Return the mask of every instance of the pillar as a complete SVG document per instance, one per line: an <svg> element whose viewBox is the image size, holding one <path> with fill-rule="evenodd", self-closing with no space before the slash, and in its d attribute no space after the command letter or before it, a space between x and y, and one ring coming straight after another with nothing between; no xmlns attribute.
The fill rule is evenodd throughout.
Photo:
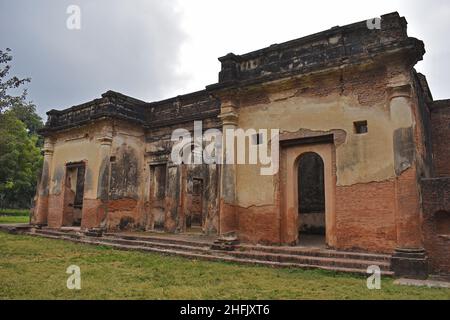
<svg viewBox="0 0 450 320"><path fill-rule="evenodd" d="M107 229L108 204L109 196L109 184L111 169L111 148L113 139L110 134L106 134L96 139L100 144L98 155L100 165L98 169L97 195L96 200L92 195L88 198L85 191L83 202L83 210L81 222L81 227L84 229L99 228Z"/></svg>
<svg viewBox="0 0 450 320"><path fill-rule="evenodd" d="M396 214L397 247L392 258L392 268L396 275L400 277L425 278L428 276L428 259L422 243L420 194L415 155L417 143L414 138L415 136L414 115L412 101L412 87L408 84L389 88L390 103L389 104L391 121L397 129L394 135L394 139L401 137L401 143L394 140L394 159L396 173L395 188ZM409 148L403 145L410 144Z"/></svg>
<svg viewBox="0 0 450 320"><path fill-rule="evenodd" d="M221 113L219 116L222 122L222 161L220 173L220 182L219 225L219 234L221 235L233 232L238 232L238 220L236 206L236 147L235 143L233 150L226 148L226 134L228 129L236 130L238 126L238 116L237 105L232 99L227 97L228 98L222 98ZM233 163L227 163L227 156L230 152L234 152L234 159Z"/></svg>
<svg viewBox="0 0 450 320"><path fill-rule="evenodd" d="M46 225L48 221L48 204L49 196L50 174L52 165L54 149L54 141L51 137L46 137L44 143L43 153L44 155L42 173L38 186L36 194L37 194L37 198L34 213L31 220L31 223L37 225Z"/></svg>

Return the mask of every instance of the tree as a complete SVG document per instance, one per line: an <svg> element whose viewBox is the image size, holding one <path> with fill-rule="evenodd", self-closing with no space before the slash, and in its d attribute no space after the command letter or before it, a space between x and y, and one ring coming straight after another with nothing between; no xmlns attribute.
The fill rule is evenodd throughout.
<svg viewBox="0 0 450 320"><path fill-rule="evenodd" d="M36 136L37 140L36 144L39 148L43 148L43 138L40 136L38 136L38 130L42 128L44 124L41 117L37 114L35 105L28 102L24 102L19 104L17 103L11 106L12 107L5 112L12 114L25 125L29 135Z"/></svg>
<svg viewBox="0 0 450 320"><path fill-rule="evenodd" d="M21 103L12 105L9 111L13 113L16 117L18 119L24 123L30 135L31 134L37 134L39 129L43 128L43 123L42 119L36 112L36 108L34 104L30 103Z"/></svg>
<svg viewBox="0 0 450 320"><path fill-rule="evenodd" d="M24 84L30 81L30 79L20 79L16 77L6 78L10 70L9 62L12 61L9 48L4 51L0 51L0 207L24 208L28 208L35 193L36 182L42 166L42 157L39 146L42 146L42 141L36 133L43 125L42 120L36 112L36 108L34 104L27 101L27 91L24 89L20 95L11 95L10 90L18 89Z"/></svg>
<svg viewBox="0 0 450 320"><path fill-rule="evenodd" d="M20 79L18 77L14 76L8 79L6 78L10 71L11 66L9 64L12 60L11 49L7 48L6 47L6 51L0 50L0 113L6 109L11 108L15 104L20 104L25 102L26 100L27 91L24 89L21 95L18 96L10 95L9 92L12 89L17 89L26 83L30 82L32 80L30 78Z"/></svg>
<svg viewBox="0 0 450 320"><path fill-rule="evenodd" d="M34 134L30 135L24 123L15 117L13 112L7 111L0 115L0 206L4 207L25 208L29 207L35 192L37 178L37 174L42 166L42 158L40 150L37 146L38 137Z"/></svg>

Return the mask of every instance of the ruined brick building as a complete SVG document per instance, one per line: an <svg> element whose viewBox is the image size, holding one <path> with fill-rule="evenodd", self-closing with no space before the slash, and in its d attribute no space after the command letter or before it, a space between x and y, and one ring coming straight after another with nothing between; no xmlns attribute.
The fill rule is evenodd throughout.
<svg viewBox="0 0 450 320"><path fill-rule="evenodd" d="M294 245L299 243L307 233L322 234L324 243L331 248L345 250L360 250L393 254L396 268L425 269L428 262L431 270L450 273L450 110L450 100L434 101L424 75L416 72L414 66L425 54L423 41L407 36L407 21L396 13L383 15L380 29L370 29L365 21L329 30L241 55L229 54L220 58L221 66L218 83L207 86L205 90L157 102L145 102L109 90L98 99L60 111L49 110L47 124L41 133L45 137L44 164L32 217L32 223L52 227L79 226L83 229L136 230L181 233L194 229L210 235L220 235L235 232L241 242ZM203 164L176 165L170 161L172 131L178 128L192 129L195 120L202 121L204 130L215 128L222 130L229 128L280 129L280 167L277 175L260 176L259 165Z"/></svg>

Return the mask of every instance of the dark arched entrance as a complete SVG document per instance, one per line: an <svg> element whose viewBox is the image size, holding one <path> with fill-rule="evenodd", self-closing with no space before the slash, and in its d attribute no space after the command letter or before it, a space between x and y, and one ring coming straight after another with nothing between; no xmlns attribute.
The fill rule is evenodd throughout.
<svg viewBox="0 0 450 320"><path fill-rule="evenodd" d="M316 242L325 243L325 195L324 172L324 163L322 159L317 153L309 152L300 156L298 163L298 203L299 225L299 238L301 244L307 244L304 242Z"/></svg>

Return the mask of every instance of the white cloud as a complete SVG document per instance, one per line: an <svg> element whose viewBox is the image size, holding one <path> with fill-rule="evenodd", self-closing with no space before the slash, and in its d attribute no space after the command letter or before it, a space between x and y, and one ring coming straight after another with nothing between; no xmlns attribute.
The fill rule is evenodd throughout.
<svg viewBox="0 0 450 320"><path fill-rule="evenodd" d="M201 89L206 85L217 81L217 75L220 68L217 58L231 52L240 54L259 49L275 43L279 43L325 30L337 25L344 25L396 11L407 18L409 25L409 35L419 38L425 42L427 49L426 60L418 65L418 69L428 77L435 98L450 98L450 90L446 84L450 83L450 62L448 58L450 47L447 40L450 29L450 3L446 0L431 0L427 2L419 0L388 0L366 1L349 0L345 1L321 0L312 1L284 0L269 1L265 0L188 0L178 0L182 15L182 29L189 35L183 46L178 73L191 77L190 81L172 93L176 94Z"/></svg>

